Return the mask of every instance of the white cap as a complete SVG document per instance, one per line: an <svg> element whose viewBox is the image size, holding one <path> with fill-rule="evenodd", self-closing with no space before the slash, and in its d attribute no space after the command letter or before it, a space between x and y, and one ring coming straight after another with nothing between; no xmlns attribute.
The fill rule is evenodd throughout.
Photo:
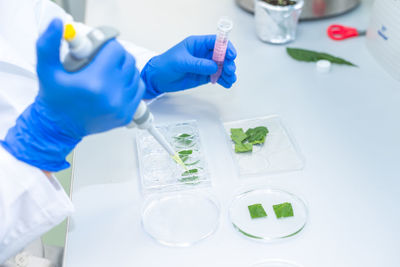
<svg viewBox="0 0 400 267"><path fill-rule="evenodd" d="M331 68L331 62L327 60L320 60L316 62L316 67L318 72L321 73L326 73L330 72Z"/></svg>

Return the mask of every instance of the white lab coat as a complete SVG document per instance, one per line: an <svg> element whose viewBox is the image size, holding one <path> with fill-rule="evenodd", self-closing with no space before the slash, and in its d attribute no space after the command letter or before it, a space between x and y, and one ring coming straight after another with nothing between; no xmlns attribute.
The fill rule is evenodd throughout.
<svg viewBox="0 0 400 267"><path fill-rule="evenodd" d="M0 264L17 253L29 243L59 223L73 212L73 206L70 200L56 179L48 179L41 170L19 161L0 146ZM40 33L45 30L52 18L57 17L69 22L72 18L56 5L48 0L0 0L0 139L4 139L8 129L13 126L17 117L34 99L38 91L38 83L35 70L36 58L35 43ZM141 69L154 53L126 42L121 43L135 56L138 68ZM66 53L65 46L62 50L62 54Z"/></svg>

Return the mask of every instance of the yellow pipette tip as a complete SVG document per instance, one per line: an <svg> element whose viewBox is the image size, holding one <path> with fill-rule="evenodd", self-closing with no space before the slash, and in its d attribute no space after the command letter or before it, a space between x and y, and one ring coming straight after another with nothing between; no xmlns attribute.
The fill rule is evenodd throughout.
<svg viewBox="0 0 400 267"><path fill-rule="evenodd" d="M184 171L188 171L188 168L187 167L181 159L177 153L176 154L171 157L176 161L174 162L176 162L180 165L186 170Z"/></svg>
<svg viewBox="0 0 400 267"><path fill-rule="evenodd" d="M75 38L76 34L76 32L72 24L66 24L65 26L64 35L65 36L63 36L66 41L71 41Z"/></svg>

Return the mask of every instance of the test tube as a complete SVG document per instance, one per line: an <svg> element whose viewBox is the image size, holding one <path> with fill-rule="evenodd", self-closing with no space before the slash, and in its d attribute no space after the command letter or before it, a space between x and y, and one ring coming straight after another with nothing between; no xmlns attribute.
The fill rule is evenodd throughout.
<svg viewBox="0 0 400 267"><path fill-rule="evenodd" d="M216 73L211 75L210 79L213 84L217 82L222 72L223 66L224 61L228 43L228 35L231 30L232 30L233 24L232 20L226 17L222 17L218 22L217 28L217 32L212 59L217 63L218 67L218 69Z"/></svg>

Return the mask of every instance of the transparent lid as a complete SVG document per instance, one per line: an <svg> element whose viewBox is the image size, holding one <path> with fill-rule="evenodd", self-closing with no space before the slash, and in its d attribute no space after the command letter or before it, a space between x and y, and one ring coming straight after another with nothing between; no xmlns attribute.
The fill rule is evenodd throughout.
<svg viewBox="0 0 400 267"><path fill-rule="evenodd" d="M219 19L217 26L218 31L221 31L225 33L229 33L232 30L233 26L233 21L228 17L224 16Z"/></svg>
<svg viewBox="0 0 400 267"><path fill-rule="evenodd" d="M187 170L176 163L153 137L146 131L138 131L136 138L139 167L142 189L144 193L149 193L181 190L192 189L199 186L211 186L210 178L204 156L196 120L183 122L157 125L157 127L176 152L180 155L180 157L187 167Z"/></svg>
<svg viewBox="0 0 400 267"><path fill-rule="evenodd" d="M188 191L180 192L155 194L148 198L144 205L142 213L142 222L144 230L157 241L164 245L171 246L186 247L206 238L214 233L218 227L220 218L220 209L216 200L210 194Z"/></svg>
<svg viewBox="0 0 400 267"><path fill-rule="evenodd" d="M227 122L223 124L226 132L226 136L235 162L240 176L247 176L265 174L280 172L299 170L304 169L304 160L299 150L290 136L279 117L275 115L261 117L252 119ZM245 133L250 128L260 127L259 126L267 127L268 131L264 144L255 144L252 148L252 152L240 153L235 153L235 144L231 138L231 128L242 128Z"/></svg>
<svg viewBox="0 0 400 267"><path fill-rule="evenodd" d="M308 214L307 207L303 200L295 195L282 190L269 188L264 188L254 189L238 194L233 200L229 209L229 214L231 222L235 229L244 236L251 239L263 241L272 241L293 236L300 232L306 225ZM287 213L288 203L290 203L292 212L291 216ZM279 205L274 207L274 205Z"/></svg>

